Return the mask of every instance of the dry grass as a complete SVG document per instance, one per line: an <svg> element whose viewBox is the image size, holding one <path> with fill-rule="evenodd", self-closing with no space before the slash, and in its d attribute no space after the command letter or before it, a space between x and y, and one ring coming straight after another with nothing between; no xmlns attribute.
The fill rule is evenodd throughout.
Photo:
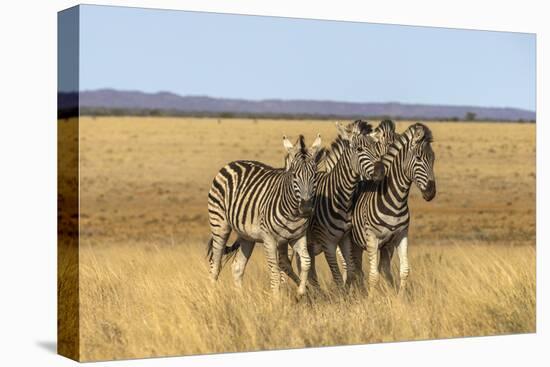
<svg viewBox="0 0 550 367"><path fill-rule="evenodd" d="M403 299L385 285L370 298L359 292L351 296L344 296L333 290L315 300L296 302L293 297L296 290L293 284L286 284L283 298L279 303L270 297L264 257L261 248L257 249L246 275L242 295L233 286L229 269L224 269L221 280L213 289L206 276L207 270L201 245L192 245L188 248L150 245L134 247L131 243L98 249L85 246L82 252L87 261L81 267L81 316L82 350L84 360L130 358L148 356L210 353L349 344L531 332L535 331L535 252L533 247L458 243L445 246L418 246L411 251L412 274L410 288ZM321 275L327 281L331 275L325 267Z"/></svg>
<svg viewBox="0 0 550 367"><path fill-rule="evenodd" d="M223 270L220 281L214 289L208 284L204 247L209 235L206 207L206 198L212 178L226 162L237 159L256 159L279 167L283 161L282 134L296 136L303 132L308 142L320 131L327 145L335 136L334 123L325 121L230 120L181 118L83 118L80 123L81 179L80 323L81 359L87 360L266 349L527 332L535 331L535 126L530 124L428 123L433 132L438 194L433 202L425 203L415 187L410 200L412 215L410 238L411 287L403 300L384 286L368 300L361 292L346 297L332 290L329 271L322 260L320 270L324 295L316 299L297 303L293 300L294 286L287 286L289 296L273 304L268 289L269 282L261 246L257 248L245 277L245 291L240 296L233 287L229 269ZM398 122L398 130L403 131L411 122Z"/></svg>

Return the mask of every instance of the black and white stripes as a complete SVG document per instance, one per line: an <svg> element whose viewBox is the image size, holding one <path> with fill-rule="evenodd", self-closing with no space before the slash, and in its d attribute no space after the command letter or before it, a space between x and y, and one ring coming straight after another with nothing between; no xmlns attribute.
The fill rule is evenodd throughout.
<svg viewBox="0 0 550 367"><path fill-rule="evenodd" d="M336 250L344 235L349 231L351 224L352 200L357 185L362 178L376 180L382 179L384 175L384 167L377 150L378 132L373 131L369 124L358 120L345 127L337 125L339 135L327 155L327 172L320 174L316 195L314 212L308 230L308 248L312 263L309 280L314 286L318 287L315 265L315 256L324 253L335 283L339 286L343 286L343 279L338 267L336 255ZM341 248L343 254L349 262L351 258L351 247L345 243ZM352 269L347 269L352 273Z"/></svg>
<svg viewBox="0 0 550 367"><path fill-rule="evenodd" d="M409 271L407 254L409 217L408 197L413 181L420 190L425 200L434 199L436 192L434 168L435 155L431 147L432 132L422 123L412 124L403 134L395 133L395 123L389 120L382 121L375 130L366 122L358 120L345 126L337 124L339 136L327 151L321 148L320 136L308 150L301 135L294 146L285 138L283 142L288 154L283 169L276 169L255 161L235 161L222 168L215 178L209 193L208 207L212 236L208 246L211 280L216 280L219 274L223 255L234 254L233 273L236 284L240 287L245 269L256 242L263 243L270 271L271 287L275 292L279 289L282 271L298 284L298 295L304 294L307 280L315 287L319 286L315 269L315 256L324 253L335 282L340 287L345 284L336 259L337 249L342 254L347 284L362 280L362 252L366 249L369 259L369 288L377 284L380 271L392 281L390 263L393 252L397 249L400 261L400 290L405 288ZM288 254L289 244L296 254L299 276L294 272ZM233 230L238 237L233 246L226 247L227 240Z"/></svg>
<svg viewBox="0 0 550 367"><path fill-rule="evenodd" d="M360 186L356 203L352 217L351 237L353 244L353 257L355 261L354 268L361 270L362 249L367 251L369 260L369 288L373 287L378 282L380 270L384 273L392 283L390 262L394 249L397 249L400 262L400 290L405 288L409 272L409 267L407 255L409 218L408 197L413 181L420 190L425 200L430 201L435 197L436 191L434 168L435 155L431 147L432 137L431 131L423 124L418 123L411 126L401 135L390 136L390 140L394 140L388 148L388 152L383 159L387 174L381 182L368 181Z"/></svg>
<svg viewBox="0 0 550 367"><path fill-rule="evenodd" d="M317 165L322 153L320 135L308 150L302 135L294 145L284 137L283 143L288 155L286 161L288 166L284 169L276 169L256 161L233 161L221 169L214 179L208 197L208 208L210 225L212 236L207 248L211 267L210 274L212 280L216 280L220 271L222 257L231 231L235 231L238 237L236 249L237 253L233 268L236 284L240 284L246 263L256 242L263 242L271 274L271 287L275 292L279 289L280 273L277 257L277 246L293 245L296 252L302 257L299 294L304 294L310 263L306 243L306 231L313 206L317 177Z"/></svg>

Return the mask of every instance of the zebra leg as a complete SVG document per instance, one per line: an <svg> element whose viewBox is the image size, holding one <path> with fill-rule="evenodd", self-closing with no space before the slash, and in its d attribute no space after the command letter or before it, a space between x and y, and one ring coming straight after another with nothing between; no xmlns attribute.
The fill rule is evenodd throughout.
<svg viewBox="0 0 550 367"><path fill-rule="evenodd" d="M238 250L232 265L232 270L235 284L238 288L242 288L242 280L247 263L255 246L255 242L239 238L237 241L241 244Z"/></svg>
<svg viewBox="0 0 550 367"><path fill-rule="evenodd" d="M276 241L272 238L264 239L264 248L270 272L270 286L272 291L277 298L280 293L280 280L281 280L279 263L278 258L278 245ZM283 244L281 245L287 246L287 244Z"/></svg>
<svg viewBox="0 0 550 367"><path fill-rule="evenodd" d="M223 228L219 227L221 228L216 228L216 232L212 233L212 246L211 250L212 252L210 260L210 277L213 282L217 280L221 269L221 263L225 246L231 232L231 229L227 227Z"/></svg>
<svg viewBox="0 0 550 367"><path fill-rule="evenodd" d="M299 255L300 261L300 283L298 289L298 296L301 296L305 294L307 282L309 275L311 264L311 258L308 249L306 235L297 240L294 246L294 249L297 255Z"/></svg>
<svg viewBox="0 0 550 367"><path fill-rule="evenodd" d="M337 287L341 289L344 285L342 275L339 269L336 254L336 244L328 244L330 245L325 244L323 247L325 256L327 262L333 277L334 282L336 283Z"/></svg>
<svg viewBox="0 0 550 367"><path fill-rule="evenodd" d="M351 242L351 247L352 261L355 267L355 272L354 283L360 288L364 288L364 274L362 266L363 262L363 250L360 246L353 242Z"/></svg>
<svg viewBox="0 0 550 367"><path fill-rule="evenodd" d="M399 292L400 294L404 291L406 287L410 269L408 261L408 235L406 232L401 239L398 245L397 250L398 255L400 264L400 281Z"/></svg>
<svg viewBox="0 0 550 367"><path fill-rule="evenodd" d="M381 272L384 276L392 288L395 286L394 281L391 270L391 260L393 255L394 247L392 244L385 245L380 251L379 272Z"/></svg>
<svg viewBox="0 0 550 367"><path fill-rule="evenodd" d="M293 274L298 278L298 277L295 272L293 272L292 265L291 265L295 255L292 246L289 245L287 248L287 252L286 255L289 260L290 266L290 270L292 270ZM282 283L286 282L288 276L289 277L290 276L288 273L283 270L281 273L281 281ZM281 260L279 260L280 265L281 267ZM299 284L295 282L297 281L294 282L297 284Z"/></svg>
<svg viewBox="0 0 550 367"><path fill-rule="evenodd" d="M343 255L342 254L341 246L339 243L336 250L336 255L338 260L340 261L342 265L342 268L343 280L346 285L348 281L347 278L347 271L348 265Z"/></svg>
<svg viewBox="0 0 550 367"><path fill-rule="evenodd" d="M311 251L309 251L310 259L310 268L308 276L308 284L312 286L315 290L320 290L320 285L318 280L315 266L315 262L316 254L315 254ZM296 260L297 270L298 268L298 273L301 273L301 260L299 254L295 251L294 250Z"/></svg>
<svg viewBox="0 0 550 367"><path fill-rule="evenodd" d="M300 280L297 274L293 271L290 259L289 260L288 249L289 246L281 245L279 247L279 265L285 274L291 279L299 286Z"/></svg>
<svg viewBox="0 0 550 367"><path fill-rule="evenodd" d="M355 272L355 265L352 259L351 240L349 233L340 241L339 247L340 251L343 258L343 266L346 277L345 282L346 287L348 287L354 282Z"/></svg>
<svg viewBox="0 0 550 367"><path fill-rule="evenodd" d="M314 254L310 254L310 270L308 276L308 281L314 289L319 290L321 289L318 279L316 270L315 261L316 255Z"/></svg>
<svg viewBox="0 0 550 367"><path fill-rule="evenodd" d="M379 252L378 245L379 247L379 242L375 235L371 234L368 238L367 245L367 252L369 260L369 276L368 280L369 294L379 282L378 261L379 263Z"/></svg>

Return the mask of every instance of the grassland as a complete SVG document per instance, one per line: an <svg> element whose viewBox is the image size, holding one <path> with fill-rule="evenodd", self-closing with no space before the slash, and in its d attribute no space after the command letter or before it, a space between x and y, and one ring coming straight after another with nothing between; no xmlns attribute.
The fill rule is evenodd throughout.
<svg viewBox="0 0 550 367"><path fill-rule="evenodd" d="M233 287L229 269L223 270L220 281L214 288L208 283L204 247L209 234L205 203L211 180L222 164L235 159L255 159L280 167L283 158L282 135L296 136L303 132L309 142L320 131L326 145L335 137L333 122L268 120L118 117L114 118L82 118L80 124L81 179L80 312L81 359L88 360L267 349L528 332L535 331L535 126L530 124L464 123L428 123L435 137L437 198L429 203L423 201L417 189L413 189L410 201L412 216L410 239L411 285L403 299L384 285L370 299L360 292L345 296L333 290L329 272L322 260L320 271L324 295L297 303L290 297L295 291L293 284L284 285L288 296L277 304L271 300L264 256L260 247L254 253L245 278L245 290L239 294ZM398 130L403 131L410 122L398 122Z"/></svg>

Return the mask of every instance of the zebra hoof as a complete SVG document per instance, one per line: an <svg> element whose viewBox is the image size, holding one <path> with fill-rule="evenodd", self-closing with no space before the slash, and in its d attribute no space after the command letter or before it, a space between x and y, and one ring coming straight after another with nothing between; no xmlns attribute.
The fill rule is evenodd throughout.
<svg viewBox="0 0 550 367"><path fill-rule="evenodd" d="M305 293L303 294L295 294L295 299L296 303L301 303L306 302L308 303L312 301L316 298L314 294L310 293Z"/></svg>
<svg viewBox="0 0 550 367"><path fill-rule="evenodd" d="M306 294L306 290L305 287L303 288L298 288L296 295L296 299L299 300L303 299Z"/></svg>

